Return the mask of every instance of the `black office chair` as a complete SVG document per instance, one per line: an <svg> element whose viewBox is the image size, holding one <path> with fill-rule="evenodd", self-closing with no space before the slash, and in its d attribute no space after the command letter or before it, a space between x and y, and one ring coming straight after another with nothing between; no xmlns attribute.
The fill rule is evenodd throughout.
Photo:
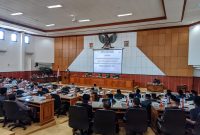
<svg viewBox="0 0 200 135"><path fill-rule="evenodd" d="M60 96L56 94L51 94L51 96L54 100L54 109L55 115L56 113L58 118L59 116L60 115L65 114L65 116L67 111L67 107L64 103L63 105L60 97Z"/></svg>
<svg viewBox="0 0 200 135"><path fill-rule="evenodd" d="M116 115L114 111L110 110L97 110L95 113L94 119L94 123L93 127L94 125L93 131L94 129L94 133L98 134L109 135L114 135L116 132Z"/></svg>
<svg viewBox="0 0 200 135"><path fill-rule="evenodd" d="M88 132L90 123L89 122L88 112L86 108L85 107L77 106L70 106L69 111L69 123L68 123L70 127L74 129L73 131L76 130L80 130L82 135L84 133L87 134ZM73 135L75 135L75 132L73 132Z"/></svg>
<svg viewBox="0 0 200 135"><path fill-rule="evenodd" d="M148 125L148 120L147 113L146 109L140 108L132 108L134 109L129 109L127 113L126 114L126 129L127 135L131 134L136 133L142 134L147 131Z"/></svg>
<svg viewBox="0 0 200 135"><path fill-rule="evenodd" d="M11 131L15 128L17 127L21 127L25 130L26 128L22 121L27 120L28 117L26 112L24 111L20 111L20 109L16 102L12 101L4 101L3 104L3 109L5 112L5 117L9 120L14 122L15 123L8 126L12 128L10 129Z"/></svg>
<svg viewBox="0 0 200 135"><path fill-rule="evenodd" d="M146 109L147 113L148 125L152 124L151 123L151 102L147 103L149 104L141 105Z"/></svg>
<svg viewBox="0 0 200 135"><path fill-rule="evenodd" d="M185 129L186 119L184 111L179 109L169 109L165 110L165 111L163 115L163 118L159 119L158 120L158 127L161 133L168 135L184 135L185 133Z"/></svg>
<svg viewBox="0 0 200 135"><path fill-rule="evenodd" d="M200 113L199 113L197 118L195 126L194 125L193 135L200 135Z"/></svg>
<svg viewBox="0 0 200 135"><path fill-rule="evenodd" d="M4 117L3 105L3 101L0 101L0 117ZM5 119L5 118L1 119L0 118L0 123L4 123Z"/></svg>

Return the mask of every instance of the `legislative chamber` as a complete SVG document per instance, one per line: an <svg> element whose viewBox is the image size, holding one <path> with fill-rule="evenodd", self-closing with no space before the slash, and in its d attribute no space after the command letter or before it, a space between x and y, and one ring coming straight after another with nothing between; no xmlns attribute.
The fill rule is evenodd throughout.
<svg viewBox="0 0 200 135"><path fill-rule="evenodd" d="M0 0L0 135L139 135L200 135L200 45L200 0Z"/></svg>

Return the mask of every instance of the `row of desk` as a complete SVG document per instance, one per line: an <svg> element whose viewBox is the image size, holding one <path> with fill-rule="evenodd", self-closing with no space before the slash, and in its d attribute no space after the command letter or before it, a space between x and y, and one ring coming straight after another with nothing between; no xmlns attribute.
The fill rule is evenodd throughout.
<svg viewBox="0 0 200 135"><path fill-rule="evenodd" d="M98 86L107 88L124 89L132 90L134 86L134 82L133 80L123 79L106 78L102 78L90 77L81 77L71 76L70 79L70 83L74 83L78 85L93 86L95 83Z"/></svg>

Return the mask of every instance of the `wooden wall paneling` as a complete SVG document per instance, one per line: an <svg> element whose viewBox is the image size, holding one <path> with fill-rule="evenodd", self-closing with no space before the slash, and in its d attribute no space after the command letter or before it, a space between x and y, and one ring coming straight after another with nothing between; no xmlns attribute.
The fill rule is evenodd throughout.
<svg viewBox="0 0 200 135"><path fill-rule="evenodd" d="M188 66L188 56L189 36L189 28L187 27L183 27L181 28L161 29L156 30L144 31L139 31L138 33L137 40L137 44L138 48L160 68L166 75L171 76L193 76L192 72L193 72L192 66Z"/></svg>

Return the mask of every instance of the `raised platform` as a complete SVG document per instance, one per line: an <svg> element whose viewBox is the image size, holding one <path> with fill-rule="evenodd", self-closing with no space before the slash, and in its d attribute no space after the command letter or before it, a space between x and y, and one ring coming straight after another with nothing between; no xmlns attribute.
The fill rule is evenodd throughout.
<svg viewBox="0 0 200 135"><path fill-rule="evenodd" d="M116 88L123 89L132 90L134 86L134 80L123 79L105 78L89 77L79 77L71 76L70 79L70 83L75 83L76 85L93 86L95 83L97 86L109 88L113 88L118 89Z"/></svg>

